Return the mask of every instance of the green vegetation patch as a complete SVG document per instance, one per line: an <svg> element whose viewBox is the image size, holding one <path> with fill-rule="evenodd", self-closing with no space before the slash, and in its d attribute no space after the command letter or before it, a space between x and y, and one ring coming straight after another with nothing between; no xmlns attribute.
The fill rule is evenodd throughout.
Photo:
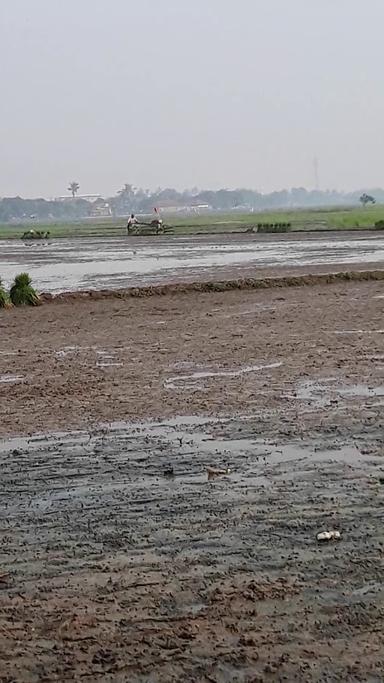
<svg viewBox="0 0 384 683"><path fill-rule="evenodd" d="M6 308L10 306L10 300L8 294L4 288L3 285L1 278L0 281L0 308Z"/></svg>
<svg viewBox="0 0 384 683"><path fill-rule="evenodd" d="M28 273L20 273L15 279L10 291L10 299L13 305L17 306L21 306L25 305L34 306L40 305L41 301L38 295L32 286L31 278Z"/></svg>

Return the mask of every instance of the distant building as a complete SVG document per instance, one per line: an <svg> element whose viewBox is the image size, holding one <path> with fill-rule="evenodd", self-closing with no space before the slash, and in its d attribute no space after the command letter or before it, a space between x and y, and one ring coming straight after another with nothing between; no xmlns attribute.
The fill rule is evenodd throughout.
<svg viewBox="0 0 384 683"><path fill-rule="evenodd" d="M92 204L90 216L93 217L108 217L112 215L112 210L110 204L100 197Z"/></svg>
<svg viewBox="0 0 384 683"><path fill-rule="evenodd" d="M75 199L80 199L93 203L99 200L100 199L102 199L100 194L88 194L86 195L78 195L74 198L70 195L60 196L55 198L54 201L61 202L75 201L73 200Z"/></svg>
<svg viewBox="0 0 384 683"><path fill-rule="evenodd" d="M212 210L212 208L209 204L189 205L169 205L165 202L158 202L157 206L159 210L165 213L171 214L182 213L193 213L208 212Z"/></svg>

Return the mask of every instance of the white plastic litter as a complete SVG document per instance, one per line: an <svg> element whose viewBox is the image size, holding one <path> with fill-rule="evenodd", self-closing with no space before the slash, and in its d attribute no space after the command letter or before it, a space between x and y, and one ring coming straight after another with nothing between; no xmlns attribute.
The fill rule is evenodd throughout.
<svg viewBox="0 0 384 683"><path fill-rule="evenodd" d="M328 532L321 532L317 534L317 541L320 542L328 542L341 539L341 533L338 531L330 531Z"/></svg>

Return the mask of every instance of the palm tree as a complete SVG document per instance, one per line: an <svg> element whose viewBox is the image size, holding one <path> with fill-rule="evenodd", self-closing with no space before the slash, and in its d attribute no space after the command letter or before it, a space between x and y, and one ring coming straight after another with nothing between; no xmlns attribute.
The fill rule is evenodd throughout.
<svg viewBox="0 0 384 683"><path fill-rule="evenodd" d="M118 191L118 195L130 198L135 194L135 189L133 185L131 184L125 183L122 189Z"/></svg>
<svg viewBox="0 0 384 683"><path fill-rule="evenodd" d="M78 182L72 181L74 182L71 182L68 188L68 191L70 191L72 195L73 198L75 198L80 188L80 186Z"/></svg>

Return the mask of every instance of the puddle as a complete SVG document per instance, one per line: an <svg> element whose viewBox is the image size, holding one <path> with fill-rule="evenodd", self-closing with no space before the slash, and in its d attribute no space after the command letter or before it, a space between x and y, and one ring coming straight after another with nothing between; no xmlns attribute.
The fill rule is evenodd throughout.
<svg viewBox="0 0 384 683"><path fill-rule="evenodd" d="M282 302L277 302L271 305L261 304L255 304L253 307L242 310L237 311L236 314L230 313L232 314L223 314L225 315L222 317L229 318L247 316L253 315L254 316L259 313L264 313L262 312L268 311L275 312L277 307L277 303L281 303ZM288 308L289 307L294 307L296 304L286 304L284 301L284 306Z"/></svg>
<svg viewBox="0 0 384 683"><path fill-rule="evenodd" d="M358 447L354 445L342 446L332 449L315 449L313 452L313 458L316 463L330 463L337 462L357 466L364 466L364 463L368 461L372 463L382 464L383 458L379 455L371 454L367 455L363 455Z"/></svg>
<svg viewBox="0 0 384 683"><path fill-rule="evenodd" d="M93 348L94 347L86 346L67 346L62 349L55 352L55 356L58 358L64 358L71 355L75 354L84 350L89 350Z"/></svg>
<svg viewBox="0 0 384 683"><path fill-rule="evenodd" d="M299 383L296 388L295 394L287 396L288 398L307 401L318 407L325 407L332 401L340 397L372 398L384 396L384 386L372 387L362 384L340 385L334 386L335 383L340 381L336 378L330 378L320 382L309 380Z"/></svg>
<svg viewBox="0 0 384 683"><path fill-rule="evenodd" d="M341 394L343 396L369 397L384 396L384 386L374 387L370 387L366 385L360 384L356 384L350 386L337 389L337 393Z"/></svg>
<svg viewBox="0 0 384 683"><path fill-rule="evenodd" d="M201 371L186 375L174 376L165 381L164 386L168 389L177 389L180 383L191 382L213 378L233 378L240 377L246 374L265 370L278 368L282 366L281 362L263 365L253 365L244 367L236 370Z"/></svg>
<svg viewBox="0 0 384 683"><path fill-rule="evenodd" d="M12 375L8 375L4 374L6 375L0 375L0 383L9 384L19 383L23 382L25 378L21 376Z"/></svg>
<svg viewBox="0 0 384 683"><path fill-rule="evenodd" d="M333 331L333 333L338 335L367 334L382 334L384 333L384 329L370 330L364 330L358 329L360 330L349 330Z"/></svg>
<svg viewBox="0 0 384 683"><path fill-rule="evenodd" d="M96 351L97 356L97 360L96 364L98 368L119 367L123 367L123 363L117 361L115 352L101 350Z"/></svg>
<svg viewBox="0 0 384 683"><path fill-rule="evenodd" d="M101 423L87 430L80 430L68 432L62 432L40 433L31 438L27 437L12 437L8 439L0 440L0 452L15 449L25 449L32 450L41 448L42 444L46 444L55 445L59 442L69 442L75 444L81 444L89 442L93 438L100 438L101 435L106 434L112 435L125 434L129 432L135 435L140 432L160 433L169 432L174 434L177 429L201 427L218 424L222 424L230 422L232 418L216 418L192 416L178 416L167 420L153 420L133 422L118 421L110 423Z"/></svg>
<svg viewBox="0 0 384 683"><path fill-rule="evenodd" d="M280 444L252 433L252 417L234 418L207 418L182 416L165 421L155 421L99 425L89 432L83 431L41 435L30 438L5 440L0 442L0 457L3 467L18 473L28 467L31 477L27 480L11 474L15 499L7 508L7 516L18 510L25 515L48 513L55 509L73 511L75 503L77 509L96 510L102 497L105 503L114 504L129 499L136 510L144 516L153 503L158 501L168 511L169 500L180 501L186 496L211 495L211 490L225 498L225 504L238 506L239 500L248 500L252 493L259 496L262 489L268 493L274 484L293 491L305 479L320 480L321 472L327 477L330 466L340 468L345 464L366 474L366 463L382 464L382 457L375 453L363 454L355 444L336 444L295 441ZM211 476L211 469L230 470L222 475ZM239 437L239 422L246 425L243 437Z"/></svg>
<svg viewBox="0 0 384 683"><path fill-rule="evenodd" d="M203 370L205 366L200 364L197 364L191 361L181 361L175 363L168 367L171 369L176 370L196 370L196 368Z"/></svg>
<svg viewBox="0 0 384 683"><path fill-rule="evenodd" d="M344 463L363 468L366 462L383 462L377 455L363 455L354 443L337 445L330 448L325 445L304 444L300 441L281 444L250 435L238 438L239 420L191 417L175 417L171 420L134 423L115 423L107 427L100 425L90 435L86 432L71 432L37 436L31 439L11 439L0 442L0 452L7 463L9 455L20 469L27 461L42 481L45 477L52 481L49 492L45 491L44 496L33 493L33 506L42 509L56 502L98 495L113 495L126 492L133 486L136 492L140 489L146 500L158 490L191 491L203 486L225 487L228 502L239 494L248 495L251 488L269 487L272 480L291 481L304 472L311 473L319 463ZM231 470L226 475L209 478L209 467ZM163 473L172 465L172 473L170 478ZM111 479L109 473L115 470L119 474ZM252 429L252 418L244 418ZM20 487L27 486L21 480Z"/></svg>
<svg viewBox="0 0 384 683"><path fill-rule="evenodd" d="M97 359L96 360L96 366L101 368L114 367L122 367L123 363L116 361L116 353L105 350L97 350L97 348L92 346L68 346L56 352L55 351L55 356L60 359L65 358L71 357L83 351L95 351Z"/></svg>

